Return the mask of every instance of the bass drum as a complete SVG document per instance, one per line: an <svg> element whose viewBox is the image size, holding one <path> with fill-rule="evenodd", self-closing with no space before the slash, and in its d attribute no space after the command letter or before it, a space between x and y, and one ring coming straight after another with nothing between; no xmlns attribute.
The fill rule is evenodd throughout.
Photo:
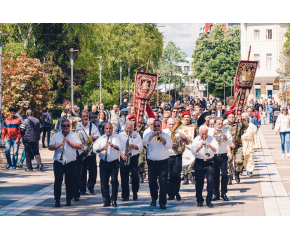
<svg viewBox="0 0 290 240"><path fill-rule="evenodd" d="M189 165L196 160L195 159L195 158L191 152L190 148L187 145L186 148L184 152L183 151L182 162L182 166L185 167Z"/></svg>

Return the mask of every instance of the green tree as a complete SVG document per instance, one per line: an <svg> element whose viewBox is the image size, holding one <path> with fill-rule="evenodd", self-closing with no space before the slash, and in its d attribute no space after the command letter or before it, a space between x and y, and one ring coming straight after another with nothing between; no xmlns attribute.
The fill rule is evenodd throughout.
<svg viewBox="0 0 290 240"><path fill-rule="evenodd" d="M162 53L162 57L160 58L159 63L158 74L160 75L159 82L160 84L165 83L165 75L167 76L166 78L167 84L169 81L169 76L172 84L174 81L174 79L176 76L178 85L179 85L179 77L183 75L182 69L176 64L181 63L189 63L186 59L187 56L185 52L182 52L180 48L176 46L175 42L169 41Z"/></svg>
<svg viewBox="0 0 290 240"><path fill-rule="evenodd" d="M285 35L286 39L280 56L279 61L281 63L281 67L276 71L283 77L290 76L290 24L288 24L288 29Z"/></svg>
<svg viewBox="0 0 290 240"><path fill-rule="evenodd" d="M209 92L213 94L216 97L223 99L224 93L224 82L226 87L226 96L229 96L230 92L231 81L234 79L240 57L240 27L238 26L229 27L224 29L222 24L217 24L212 27L209 34L203 33L196 41L192 57L193 59L192 66L195 72L193 77L200 79L202 84L208 83Z"/></svg>

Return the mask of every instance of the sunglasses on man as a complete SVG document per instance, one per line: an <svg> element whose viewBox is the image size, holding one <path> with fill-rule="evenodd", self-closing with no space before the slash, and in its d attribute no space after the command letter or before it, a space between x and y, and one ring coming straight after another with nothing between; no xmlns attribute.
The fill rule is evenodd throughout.
<svg viewBox="0 0 290 240"><path fill-rule="evenodd" d="M70 127L69 123L68 125L60 125L63 127Z"/></svg>

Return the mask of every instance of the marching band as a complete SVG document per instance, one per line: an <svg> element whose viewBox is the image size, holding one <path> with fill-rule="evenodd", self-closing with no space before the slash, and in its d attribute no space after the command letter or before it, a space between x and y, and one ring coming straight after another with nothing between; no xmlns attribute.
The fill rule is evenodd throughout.
<svg viewBox="0 0 290 240"><path fill-rule="evenodd" d="M130 184L132 184L132 195L134 201L138 200L138 193L140 184L138 166L141 156L146 162L151 200L150 206L155 206L158 199L160 209L166 209L167 200L182 200L179 193L181 182L181 176L183 165L183 154L185 150L189 149L194 160L188 165L195 179L195 183L197 206L203 206L204 201L202 194L205 177L207 181L207 190L206 203L207 207L213 207L212 201L223 200L228 202L227 192L228 178L234 177L229 174L229 164L235 169L235 180L240 183L239 175L243 168L252 173L253 169L253 151L260 147L256 128L245 115L236 119L233 111L224 112L227 119L225 124L222 116L211 117L212 111L206 111L201 115L197 125L191 122L189 109L185 111L177 118L170 117L167 121L167 128L162 130L162 121L151 118L147 119L148 129L136 127L136 118L134 114L126 117L127 108L122 111L123 119L122 124L118 123L117 131L113 132L113 125L105 122L104 135L101 136L97 126L89 120L89 114L85 110L81 112L81 117L63 118L60 123L61 130L53 135L48 149L54 152L54 169L55 181L54 186L55 206L60 208L61 184L65 173L66 195L66 206L71 206L71 200L78 201L81 195L86 193L87 188L91 194L95 194L94 188L97 177L97 154L99 159L100 181L104 207L112 206L117 207L117 199L119 182L118 177L120 171L122 194L121 192L122 201L129 201L130 191ZM248 141L249 150L243 154L242 142ZM109 180L112 188L110 195ZM90 173L87 181L87 171ZM184 177L188 176L183 172ZM241 137L246 133L245 137ZM246 159L244 163L244 155Z"/></svg>

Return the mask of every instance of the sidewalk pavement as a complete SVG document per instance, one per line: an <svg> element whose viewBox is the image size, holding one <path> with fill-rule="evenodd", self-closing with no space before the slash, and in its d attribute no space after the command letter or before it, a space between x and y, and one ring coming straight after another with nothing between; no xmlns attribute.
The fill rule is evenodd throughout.
<svg viewBox="0 0 290 240"><path fill-rule="evenodd" d="M282 153L280 143L280 137L271 129L271 125L262 125L261 130L259 132L262 148L256 152L255 163L255 169L253 173L253 177L247 177L244 171L240 185L233 181L233 185L228 185L228 192L229 202L216 201L213 208L204 207L196 207L195 188L193 184L185 185L181 185L180 193L182 200L168 201L166 210L159 209L158 204L155 208L149 206L151 200L150 196L148 183L147 179L140 187L138 201L132 201L132 196L130 196L130 201L125 203L121 201L121 186L119 186L118 203L118 207L113 207L103 208L99 177L98 173L97 183L95 187L96 195L82 195L79 202L72 201L72 207L65 207L65 186L63 185L61 204L60 208L54 208L53 187L54 177L52 167L52 160L53 152L46 149L41 149L41 154L44 165L44 171L25 172L24 169L10 170L0 169L0 215L7 216L58 216L62 215L71 216L183 216L281 216L285 215L290 216L290 203L289 199L290 187L290 158L281 158ZM19 155L23 152L20 150ZM203 194L205 197L206 191Z"/></svg>

